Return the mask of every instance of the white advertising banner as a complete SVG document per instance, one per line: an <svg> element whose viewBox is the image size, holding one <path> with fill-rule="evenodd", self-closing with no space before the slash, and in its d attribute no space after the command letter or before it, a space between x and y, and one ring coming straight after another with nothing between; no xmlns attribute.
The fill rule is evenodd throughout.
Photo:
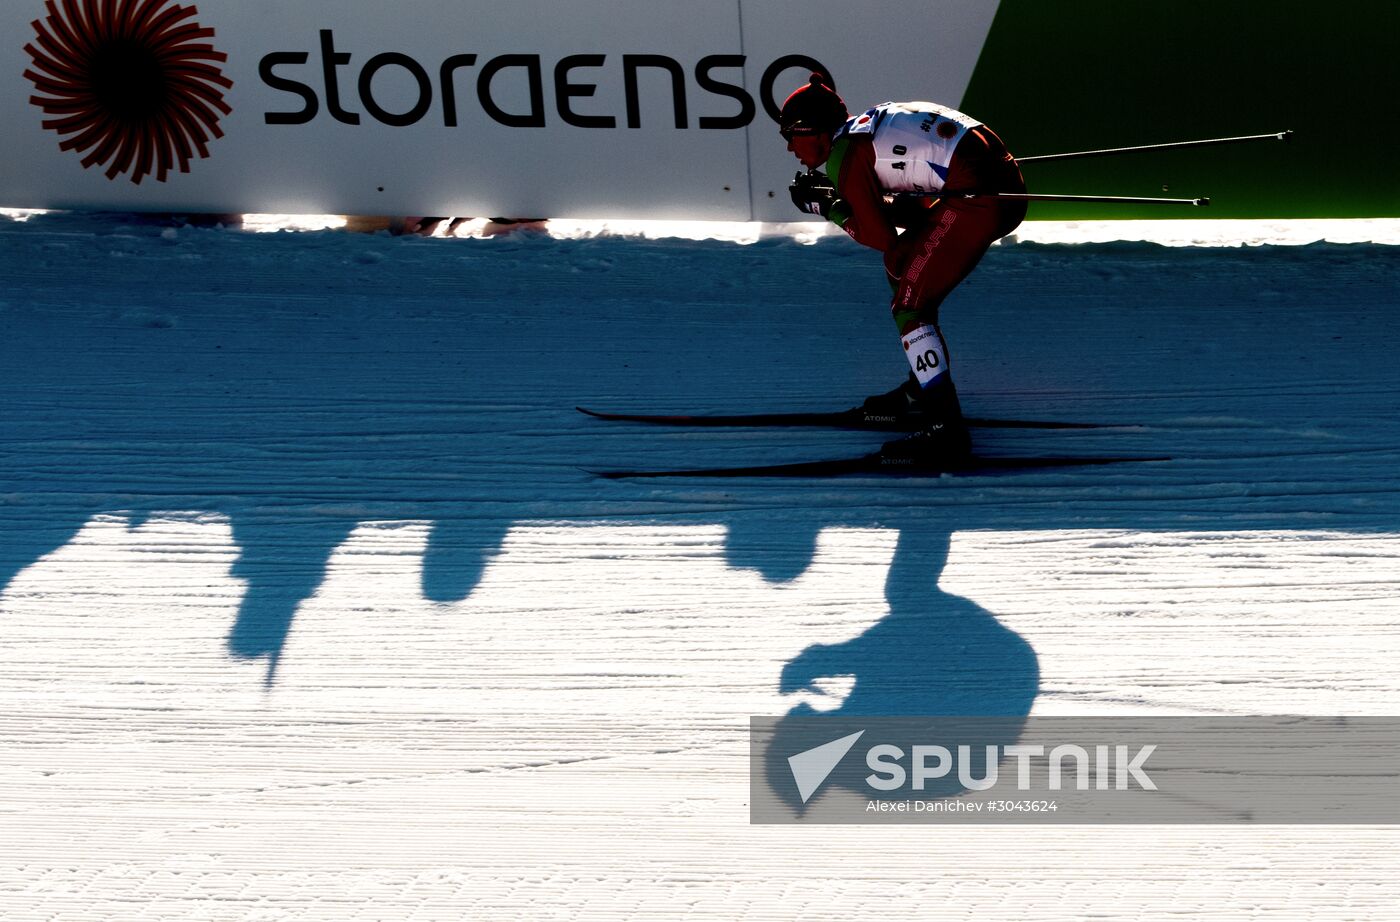
<svg viewBox="0 0 1400 922"><path fill-rule="evenodd" d="M385 3L368 0L7 0L0 9L0 206L125 210L755 220L796 220L785 188L798 166L775 131L776 105L816 67L829 71L852 112L891 99L930 99L957 106L968 84L997 6L996 0L948 0L916 5L876 0L859 5L813 0L797 5L771 0L579 0L569 3L517 0L509 4L444 0Z"/></svg>

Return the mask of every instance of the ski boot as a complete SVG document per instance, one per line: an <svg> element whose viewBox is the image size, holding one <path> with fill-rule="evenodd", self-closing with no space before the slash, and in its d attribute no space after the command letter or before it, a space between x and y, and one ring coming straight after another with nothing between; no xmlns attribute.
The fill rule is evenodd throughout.
<svg viewBox="0 0 1400 922"><path fill-rule="evenodd" d="M967 428L959 421L932 423L923 429L883 444L879 452L882 465L901 467L922 471L938 471L956 468L962 465L971 455L970 437Z"/></svg>
<svg viewBox="0 0 1400 922"><path fill-rule="evenodd" d="M867 398L860 407L862 423L871 428L877 428L918 431L928 420L923 404L921 389L912 371L907 379L891 391Z"/></svg>
<svg viewBox="0 0 1400 922"><path fill-rule="evenodd" d="M940 470L958 466L971 455L971 440L951 378L945 373L925 388L919 389L915 379L903 386L914 392L908 396L916 409L910 411L906 418L919 424L909 436L885 442L880 451L882 463L927 471Z"/></svg>

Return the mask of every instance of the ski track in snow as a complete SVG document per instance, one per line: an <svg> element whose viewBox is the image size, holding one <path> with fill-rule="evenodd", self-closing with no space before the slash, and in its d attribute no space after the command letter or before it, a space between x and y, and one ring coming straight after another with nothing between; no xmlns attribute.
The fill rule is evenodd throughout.
<svg viewBox="0 0 1400 922"><path fill-rule="evenodd" d="M257 235L58 214L0 223L0 743L0 917L7 919L331 920L910 917L1021 919L1395 919L1394 829L1385 827L749 827L747 717L765 714L1394 714L1400 706L1400 421L1400 248L1364 245L1168 249L1145 243L999 246L945 306L943 322L967 413L1135 424L1110 431L980 433L986 450L1170 454L1170 463L970 478L604 482L581 468L783 462L849 454L879 443L871 432L655 429L586 419L572 408L689 412L835 409L895 384L902 369L877 256L846 241L729 243L615 238L444 240L324 233Z"/></svg>

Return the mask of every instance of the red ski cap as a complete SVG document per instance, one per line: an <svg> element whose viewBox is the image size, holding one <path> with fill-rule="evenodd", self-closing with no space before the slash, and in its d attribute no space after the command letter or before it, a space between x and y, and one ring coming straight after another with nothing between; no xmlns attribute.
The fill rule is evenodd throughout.
<svg viewBox="0 0 1400 922"><path fill-rule="evenodd" d="M849 115L843 100L827 82L830 78L814 71L808 82L790 94L784 102L780 112L779 129L784 138L789 140L796 135L812 135L832 133L848 119Z"/></svg>

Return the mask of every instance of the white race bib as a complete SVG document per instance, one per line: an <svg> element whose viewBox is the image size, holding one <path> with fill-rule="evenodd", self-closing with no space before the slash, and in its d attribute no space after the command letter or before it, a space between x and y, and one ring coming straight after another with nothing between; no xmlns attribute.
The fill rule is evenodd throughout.
<svg viewBox="0 0 1400 922"><path fill-rule="evenodd" d="M929 102L884 103L851 120L843 130L850 135L871 134L875 158L875 171L883 190L889 192L933 193L943 189L957 145L968 130L981 124L963 113Z"/></svg>
<svg viewBox="0 0 1400 922"><path fill-rule="evenodd" d="M949 372L948 358L945 345L936 327L929 325L921 325L903 336L902 343L907 359L921 387L928 387L935 379Z"/></svg>

